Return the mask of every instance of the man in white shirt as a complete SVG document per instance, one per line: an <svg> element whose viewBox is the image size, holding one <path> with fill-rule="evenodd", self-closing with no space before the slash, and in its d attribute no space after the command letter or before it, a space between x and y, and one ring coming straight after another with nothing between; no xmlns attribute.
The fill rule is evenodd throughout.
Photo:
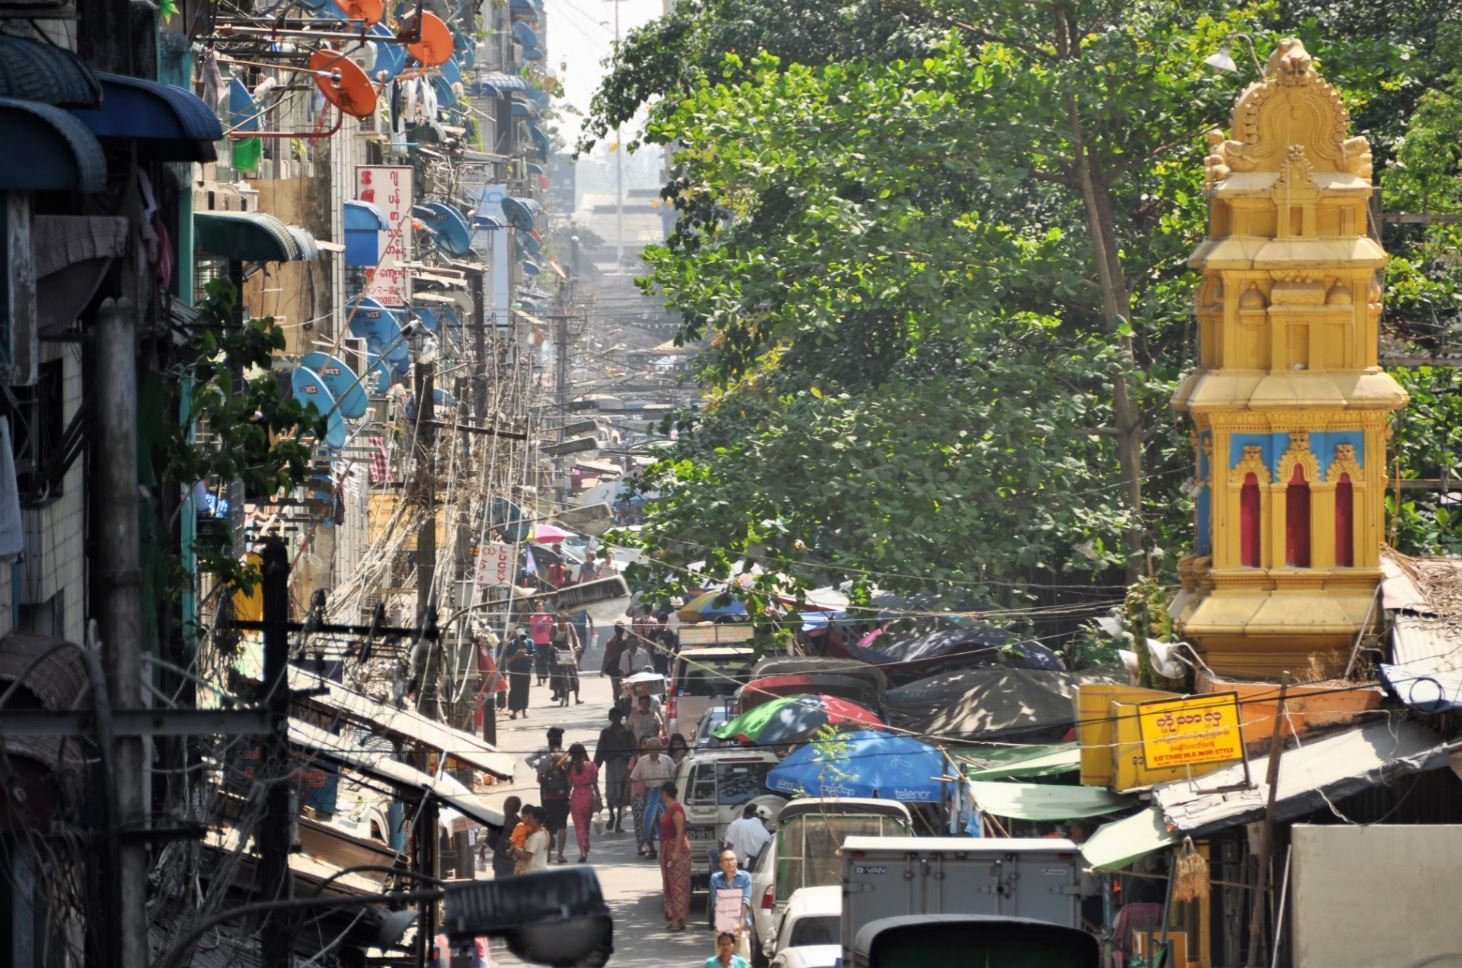
<svg viewBox="0 0 1462 968"><path fill-rule="evenodd" d="M741 867L748 870L763 846L772 838L766 828L755 804L749 803L743 809L741 817L729 824L725 836L725 848L734 852Z"/></svg>

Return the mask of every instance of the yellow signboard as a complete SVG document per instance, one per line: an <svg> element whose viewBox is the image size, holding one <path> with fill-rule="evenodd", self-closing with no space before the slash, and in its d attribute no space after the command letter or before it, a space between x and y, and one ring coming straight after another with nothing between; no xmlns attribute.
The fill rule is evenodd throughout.
<svg viewBox="0 0 1462 968"><path fill-rule="evenodd" d="M1183 699L1150 701L1138 705L1138 716L1145 768L1150 769L1176 768L1238 760L1244 757L1237 693L1199 695Z"/></svg>

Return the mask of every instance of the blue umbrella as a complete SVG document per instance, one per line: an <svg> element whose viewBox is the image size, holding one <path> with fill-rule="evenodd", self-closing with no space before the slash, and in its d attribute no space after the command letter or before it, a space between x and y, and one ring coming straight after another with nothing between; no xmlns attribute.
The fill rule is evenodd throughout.
<svg viewBox="0 0 1462 968"><path fill-rule="evenodd" d="M779 792L819 797L864 797L892 799L902 802L942 802L946 783L940 779L948 770L944 754L937 749L907 736L871 731L844 734L829 744L808 744L797 749L769 772L766 786Z"/></svg>

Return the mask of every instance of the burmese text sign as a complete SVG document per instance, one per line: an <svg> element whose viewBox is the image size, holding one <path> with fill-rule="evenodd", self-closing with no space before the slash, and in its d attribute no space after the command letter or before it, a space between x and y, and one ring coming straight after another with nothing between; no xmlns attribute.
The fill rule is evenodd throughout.
<svg viewBox="0 0 1462 968"><path fill-rule="evenodd" d="M1237 693L1204 695L1174 700L1159 700L1139 704L1138 711L1145 766L1150 769L1222 762L1242 759L1244 755Z"/></svg>

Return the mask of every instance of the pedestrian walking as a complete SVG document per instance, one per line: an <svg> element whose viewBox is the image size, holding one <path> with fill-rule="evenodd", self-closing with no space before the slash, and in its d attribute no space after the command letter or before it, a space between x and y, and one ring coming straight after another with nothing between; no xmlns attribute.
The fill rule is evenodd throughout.
<svg viewBox="0 0 1462 968"><path fill-rule="evenodd" d="M596 553L592 550L586 550L585 558L579 570L577 581L580 584L596 580L602 576L600 564L596 560Z"/></svg>
<svg viewBox="0 0 1462 968"><path fill-rule="evenodd" d="M683 931L689 918L691 894L691 850L685 812L678 799L678 789L672 781L665 781L659 789L661 803L665 805L659 820L660 860L664 898L664 911L669 931Z"/></svg>
<svg viewBox="0 0 1462 968"><path fill-rule="evenodd" d="M744 958L750 959L749 934L751 919L752 878L749 872L739 869L737 854L733 849L728 848L721 851L718 860L719 870L710 877L708 906L712 915L712 928L717 934L730 932L734 936L736 953ZM736 908L734 915L729 915L723 911L722 901L734 898Z"/></svg>
<svg viewBox="0 0 1462 968"><path fill-rule="evenodd" d="M601 667L601 674L610 678L612 699L615 704L619 703L621 682L620 661L626 645L626 631L623 622L615 622L613 635L606 644Z"/></svg>
<svg viewBox="0 0 1462 968"><path fill-rule="evenodd" d="M659 712L653 707L650 696L642 695L637 697L635 706L626 719L626 724L636 738L636 744L642 746L647 739L660 737L665 731L664 721Z"/></svg>
<svg viewBox="0 0 1462 968"><path fill-rule="evenodd" d="M701 968L750 968L748 961L736 952L736 938L731 932L722 932L716 935L716 954L707 959Z"/></svg>
<svg viewBox="0 0 1462 968"><path fill-rule="evenodd" d="M510 719L517 719L520 714L526 719L528 712L529 694L534 666L534 652L531 638L519 631L510 637L504 651L504 660L509 676L508 707L510 711Z"/></svg>
<svg viewBox="0 0 1462 968"><path fill-rule="evenodd" d="M489 842L492 849L491 867L495 878L508 876L514 873L514 865L512 835L520 822L521 799L514 795L505 799L503 808L504 822L500 832Z"/></svg>
<svg viewBox="0 0 1462 968"><path fill-rule="evenodd" d="M586 749L582 743L575 743L569 747L569 764L566 770L571 789L570 804L579 852L578 862L583 863L587 861L591 846L590 829L593 814L602 808L602 799L598 785L599 768L589 759Z"/></svg>
<svg viewBox="0 0 1462 968"><path fill-rule="evenodd" d="M546 685L551 669L551 640L554 621L552 614L540 609L531 615L528 622L529 634L534 646L535 664L538 686Z"/></svg>
<svg viewBox="0 0 1462 968"><path fill-rule="evenodd" d="M548 567L546 575L548 582L556 589L561 589L572 584L571 570L566 561L561 543L556 543L551 546L556 559Z"/></svg>
<svg viewBox="0 0 1462 968"><path fill-rule="evenodd" d="M679 764L684 760L689 753L689 747L688 742L682 734L677 733L670 735L666 752L673 765L678 768Z"/></svg>
<svg viewBox="0 0 1462 968"><path fill-rule="evenodd" d="M601 767L604 777L604 797L608 812L606 832L622 832L623 811L631 805L629 771L629 766L637 748L637 743L632 731L623 724L623 714L618 708L610 708L609 715L610 725L601 730L594 757L595 764Z"/></svg>
<svg viewBox="0 0 1462 968"><path fill-rule="evenodd" d="M523 822L527 830L527 836L521 848L515 848L515 874L547 869L551 847L551 837L544 824L544 811L542 807L530 805L523 808Z"/></svg>
<svg viewBox="0 0 1462 968"><path fill-rule="evenodd" d="M569 805L570 784L566 771L568 756L563 750L563 728L555 726L547 731L547 748L528 758L529 766L535 770L542 799L540 816L543 825L556 842L558 863L565 863L564 852Z"/></svg>
<svg viewBox="0 0 1462 968"><path fill-rule="evenodd" d="M582 655L582 648L577 641L577 633L569 622L557 622L554 627L551 645L553 660L551 684L554 696L560 707L568 706L570 692L574 697L575 704L584 704L579 695L578 663Z"/></svg>
<svg viewBox="0 0 1462 968"><path fill-rule="evenodd" d="M660 810L659 787L673 777L673 766L667 757L662 755L659 739L649 738L644 741L641 754L631 771L630 778L634 786L633 817L640 856L655 857L654 824Z"/></svg>

